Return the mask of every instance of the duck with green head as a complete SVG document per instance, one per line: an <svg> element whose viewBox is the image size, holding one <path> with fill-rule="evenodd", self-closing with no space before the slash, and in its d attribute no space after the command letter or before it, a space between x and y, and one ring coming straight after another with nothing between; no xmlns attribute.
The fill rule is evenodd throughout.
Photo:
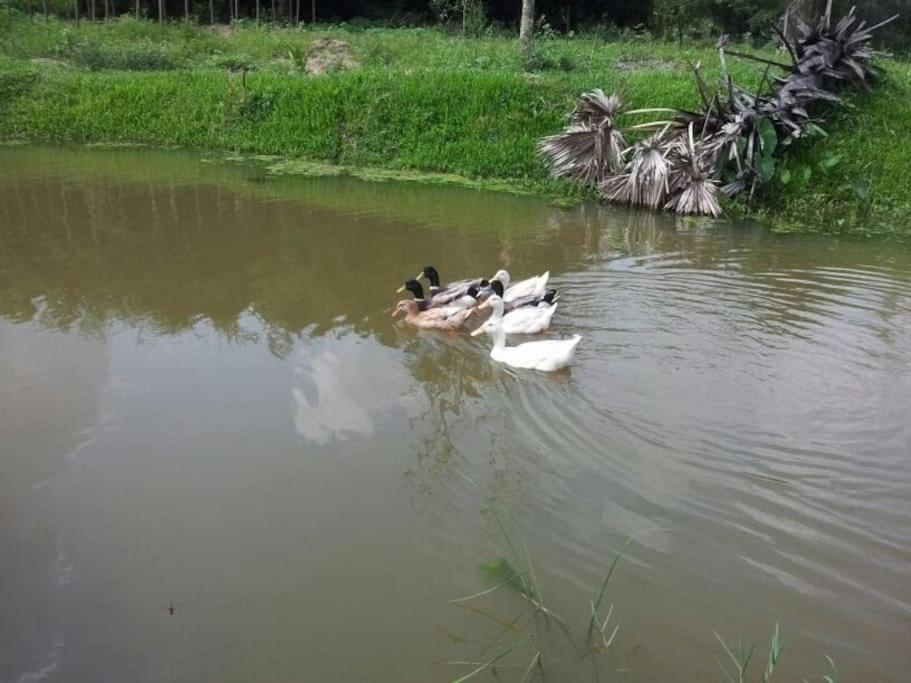
<svg viewBox="0 0 911 683"><path fill-rule="evenodd" d="M469 287L474 286L481 288L488 286L488 282L482 278L472 278L460 280L442 285L439 274L435 266L429 265L424 267L415 279L419 281L425 277L429 283L430 298L441 305L445 305L454 300L465 295Z"/></svg>
<svg viewBox="0 0 911 683"><path fill-rule="evenodd" d="M479 291L476 286L471 286L463 298L470 301L468 305L458 305L438 306L425 299L423 288L417 280L408 280L398 291L408 290L413 294L414 299L399 301L392 313L393 317L405 312L405 322L416 327L427 329L436 329L446 331L455 331L463 327L468 318L475 312ZM459 300L460 304L466 303Z"/></svg>
<svg viewBox="0 0 911 683"><path fill-rule="evenodd" d="M415 278L407 281L398 289L397 294L408 290L413 296L413 300L417 305L420 311L439 308L473 308L478 304L482 289L476 285L470 285L461 296L453 297L425 297L424 287Z"/></svg>
<svg viewBox="0 0 911 683"><path fill-rule="evenodd" d="M454 305L473 306L476 302L477 296L473 297L474 301L468 298L470 288L475 287L481 290L489 286L489 282L482 278L466 279L447 284L441 285L438 271L432 266L426 266L414 279L406 282L397 292L402 292L407 289L413 293L415 284L423 291L420 280L426 278L429 282L429 296L425 299L430 307ZM419 296L415 295L415 299L424 299L423 293Z"/></svg>

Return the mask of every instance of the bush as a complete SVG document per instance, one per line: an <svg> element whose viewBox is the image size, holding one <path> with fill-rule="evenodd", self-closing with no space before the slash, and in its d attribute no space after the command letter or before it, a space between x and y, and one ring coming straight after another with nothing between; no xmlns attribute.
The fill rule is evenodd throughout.
<svg viewBox="0 0 911 683"><path fill-rule="evenodd" d="M165 71L179 68L183 63L172 47L147 40L142 40L131 44L116 44L79 41L58 51L58 55L93 70L108 69L134 71Z"/></svg>

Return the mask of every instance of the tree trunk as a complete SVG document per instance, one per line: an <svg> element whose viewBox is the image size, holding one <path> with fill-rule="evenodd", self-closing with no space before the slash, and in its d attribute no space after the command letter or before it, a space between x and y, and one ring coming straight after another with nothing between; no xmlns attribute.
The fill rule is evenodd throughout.
<svg viewBox="0 0 911 683"><path fill-rule="evenodd" d="M45 22L46 24L49 23L49 0L43 0L43 7Z"/></svg>
<svg viewBox="0 0 911 683"><path fill-rule="evenodd" d="M214 0L209 0L209 7L210 25L214 25Z"/></svg>
<svg viewBox="0 0 911 683"><path fill-rule="evenodd" d="M74 20L78 27L80 19L79 0L74 0Z"/></svg>
<svg viewBox="0 0 911 683"><path fill-rule="evenodd" d="M256 25L259 26L260 24L261 1L262 0L256 0Z"/></svg>
<svg viewBox="0 0 911 683"><path fill-rule="evenodd" d="M535 11L534 0L522 0L522 6L520 24L520 40L524 47L530 47L533 39L535 15Z"/></svg>
<svg viewBox="0 0 911 683"><path fill-rule="evenodd" d="M316 19L316 0L311 0L311 23L315 25Z"/></svg>
<svg viewBox="0 0 911 683"><path fill-rule="evenodd" d="M189 0L184 0L184 4L185 16L184 15L185 22L189 22Z"/></svg>
<svg viewBox="0 0 911 683"><path fill-rule="evenodd" d="M140 0L135 0L135 17L138 21L140 17Z"/></svg>
<svg viewBox="0 0 911 683"><path fill-rule="evenodd" d="M271 20L274 24L277 20L276 5L276 0L271 0Z"/></svg>
<svg viewBox="0 0 911 683"><path fill-rule="evenodd" d="M158 0L159 20L159 24L163 24L165 13L165 6L164 4L165 0Z"/></svg>
<svg viewBox="0 0 911 683"><path fill-rule="evenodd" d="M89 9L89 19L92 21L96 20L95 19L96 14L95 9L96 9L95 4L95 0L90 0Z"/></svg>
<svg viewBox="0 0 911 683"><path fill-rule="evenodd" d="M32 2L32 0L28 0L27 5L27 11L30 21L34 21L34 12Z"/></svg>
<svg viewBox="0 0 911 683"><path fill-rule="evenodd" d="M295 9L295 23L299 24L300 22L300 0L296 0Z"/></svg>
<svg viewBox="0 0 911 683"><path fill-rule="evenodd" d="M109 18L109 11L108 0L102 0L103 2L104 18L106 22Z"/></svg>

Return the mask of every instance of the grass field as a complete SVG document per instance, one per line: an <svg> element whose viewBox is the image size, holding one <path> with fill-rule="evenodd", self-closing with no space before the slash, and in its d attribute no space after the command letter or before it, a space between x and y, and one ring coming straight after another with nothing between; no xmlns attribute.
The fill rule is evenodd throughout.
<svg viewBox="0 0 911 683"><path fill-rule="evenodd" d="M428 28L298 27L246 26L212 28L180 23L160 25L128 18L79 26L54 20L49 25L0 9L0 138L95 142L133 142L284 156L346 166L459 175L471 181L548 195L581 196L585 190L549 179L534 146L539 137L559 131L579 92L596 88L620 91L633 107L697 106L688 63L700 62L710 78L720 73L712 46L668 44L628 34L608 43L596 35L540 40L534 55L522 55L510 36L467 38ZM885 80L872 96L852 98L852 106L822 125L830 134L792 151L785 163L787 183L775 180L751 204L731 203L729 211L764 216L776 230L815 230L841 234L911 235L911 162L902 142L911 139L911 64L884 60ZM322 76L308 75L304 66L308 47L321 37L345 41L357 67L328 69ZM762 76L754 64L733 63L734 79L749 85Z"/></svg>

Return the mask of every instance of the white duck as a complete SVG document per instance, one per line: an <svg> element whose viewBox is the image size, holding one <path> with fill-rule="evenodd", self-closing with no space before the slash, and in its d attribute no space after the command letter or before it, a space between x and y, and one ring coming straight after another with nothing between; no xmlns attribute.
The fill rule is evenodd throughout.
<svg viewBox="0 0 911 683"><path fill-rule="evenodd" d="M499 321L505 334L537 334L547 330L558 305L542 302L536 306L527 306L515 309L504 315L504 303L501 297L494 294L478 307L479 309L491 308L493 312L490 318L491 321Z"/></svg>
<svg viewBox="0 0 911 683"><path fill-rule="evenodd" d="M556 371L571 364L575 349L581 339L578 334L569 339L528 342L510 347L505 346L506 334L500 321L489 320L472 332L473 337L485 332L493 337L493 346L490 355L493 360L513 367L546 371Z"/></svg>
<svg viewBox="0 0 911 683"><path fill-rule="evenodd" d="M501 268L490 280L496 280L502 283L505 289L502 299L507 303L517 298L530 295L541 296L545 294L547 284L549 277L549 270L540 276L536 276L511 284L510 274Z"/></svg>

